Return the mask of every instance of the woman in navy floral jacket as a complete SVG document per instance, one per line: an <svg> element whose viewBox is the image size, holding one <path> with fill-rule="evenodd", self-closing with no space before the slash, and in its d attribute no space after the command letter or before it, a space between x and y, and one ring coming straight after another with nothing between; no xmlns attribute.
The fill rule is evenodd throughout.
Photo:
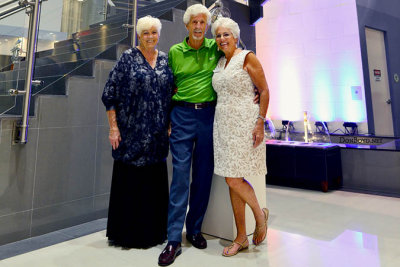
<svg viewBox="0 0 400 267"><path fill-rule="evenodd" d="M161 29L161 22L156 18L146 16L137 21L137 31L139 42L138 46L125 51L110 73L109 78L104 89L102 100L106 108L110 128L109 139L113 149L112 154L114 160L107 230L107 236L110 244L123 247L144 248L163 243L166 238L167 212L168 206L168 178L166 162L169 146L168 137L169 113L173 88L173 76L168 64L167 54L156 49Z"/></svg>

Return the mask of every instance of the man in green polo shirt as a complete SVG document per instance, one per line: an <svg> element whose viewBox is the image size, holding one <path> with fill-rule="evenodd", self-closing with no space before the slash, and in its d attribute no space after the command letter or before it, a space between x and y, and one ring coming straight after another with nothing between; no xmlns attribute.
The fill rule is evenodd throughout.
<svg viewBox="0 0 400 267"><path fill-rule="evenodd" d="M173 159L173 176L170 191L170 197L168 215L168 244L160 255L158 263L162 266L166 266L174 262L175 258L181 253L182 232L186 217L186 238L196 248L203 249L207 247L207 243L200 231L208 203L214 166L213 151L213 126L216 98L216 94L212 86L213 71L221 55L214 40L205 38L205 34L211 22L211 16L206 7L200 4L189 6L184 15L183 20L189 33L183 42L172 46L169 52L169 65L173 71L177 91L173 98L174 106L171 113L171 125L170 148ZM190 172L192 168L192 183L190 183ZM189 203L189 210L186 216L188 201ZM190 199L189 198L189 184L190 184Z"/></svg>
<svg viewBox="0 0 400 267"><path fill-rule="evenodd" d="M169 64L174 74L175 82L178 89L177 93L173 97L173 101L183 101L191 103L201 103L215 101L216 99L216 94L211 83L214 69L219 59L220 55L217 51L217 46L214 40L205 38L200 47L197 50L189 45L190 38L186 38L182 43L177 44L170 49L169 56Z"/></svg>

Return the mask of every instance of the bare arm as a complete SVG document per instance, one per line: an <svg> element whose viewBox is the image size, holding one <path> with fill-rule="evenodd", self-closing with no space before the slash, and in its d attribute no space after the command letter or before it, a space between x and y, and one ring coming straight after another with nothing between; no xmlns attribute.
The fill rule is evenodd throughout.
<svg viewBox="0 0 400 267"><path fill-rule="evenodd" d="M254 84L258 90L260 96L259 111L259 115L264 118L265 118L268 109L269 101L269 90L268 86L261 63L259 61L256 56L252 53L248 53L245 60L243 68L247 71ZM262 141L264 137L264 121L258 117L255 127L253 131L253 141L254 143L253 147L257 147Z"/></svg>
<svg viewBox="0 0 400 267"><path fill-rule="evenodd" d="M107 113L108 121L110 129L109 132L109 140L114 150L117 149L121 140L120 132L118 127L116 118L116 114L115 110L108 110Z"/></svg>

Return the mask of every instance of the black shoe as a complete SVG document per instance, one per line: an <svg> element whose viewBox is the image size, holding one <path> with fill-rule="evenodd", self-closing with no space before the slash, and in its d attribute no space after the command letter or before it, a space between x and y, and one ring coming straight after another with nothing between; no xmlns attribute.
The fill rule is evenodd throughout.
<svg viewBox="0 0 400 267"><path fill-rule="evenodd" d="M180 255L182 251L180 243L176 246L174 246L171 244L169 242L160 255L158 260L158 264L161 266L167 266L173 263L176 257Z"/></svg>
<svg viewBox="0 0 400 267"><path fill-rule="evenodd" d="M198 234L190 235L186 234L186 239L195 247L199 249L205 249L207 246L207 242L205 238L203 237L201 233L196 233Z"/></svg>

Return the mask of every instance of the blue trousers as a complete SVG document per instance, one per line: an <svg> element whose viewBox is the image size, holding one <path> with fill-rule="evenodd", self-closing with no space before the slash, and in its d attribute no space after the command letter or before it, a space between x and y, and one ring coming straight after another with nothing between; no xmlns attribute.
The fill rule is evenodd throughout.
<svg viewBox="0 0 400 267"><path fill-rule="evenodd" d="M200 232L203 220L208 204L214 167L213 152L213 124L215 107L207 107L203 109L196 109L188 107L175 106L171 113L171 128L170 145L173 162L173 175L170 190L170 195L168 213L168 240L182 242L182 229L186 219L186 228L187 234L192 235ZM192 182L190 183L190 172L192 166ZM189 203L189 210L186 217L188 201ZM189 197L189 183L190 184L190 200Z"/></svg>

